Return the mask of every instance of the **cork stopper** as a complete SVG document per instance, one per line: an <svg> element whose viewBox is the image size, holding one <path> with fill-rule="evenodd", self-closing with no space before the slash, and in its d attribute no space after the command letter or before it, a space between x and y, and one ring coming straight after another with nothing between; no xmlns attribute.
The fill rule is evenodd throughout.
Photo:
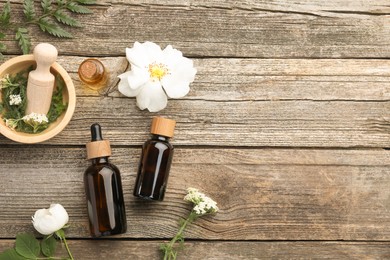
<svg viewBox="0 0 390 260"><path fill-rule="evenodd" d="M95 158L106 157L111 156L111 152L110 143L108 140L103 140L101 129L101 126L96 123L91 125L91 142L90 142L86 144L87 152L87 159L91 159Z"/></svg>
<svg viewBox="0 0 390 260"><path fill-rule="evenodd" d="M177 121L161 117L154 117L152 121L150 133L160 135L168 137L173 137L174 133L174 129Z"/></svg>
<svg viewBox="0 0 390 260"><path fill-rule="evenodd" d="M80 65L78 71L79 76L81 80L87 83L90 83L97 82L103 79L105 71L104 65L97 59L85 59Z"/></svg>

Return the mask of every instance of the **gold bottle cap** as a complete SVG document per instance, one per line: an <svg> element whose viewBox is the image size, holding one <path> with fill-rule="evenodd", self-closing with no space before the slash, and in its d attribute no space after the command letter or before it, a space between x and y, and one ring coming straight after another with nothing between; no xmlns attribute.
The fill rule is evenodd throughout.
<svg viewBox="0 0 390 260"><path fill-rule="evenodd" d="M164 136L169 137L173 137L174 133L174 129L176 124L176 121L174 120L161 117L154 117L152 121L150 133Z"/></svg>
<svg viewBox="0 0 390 260"><path fill-rule="evenodd" d="M105 70L104 65L97 59L85 59L80 65L78 71L79 76L81 80L87 83L96 82L97 82L103 78Z"/></svg>
<svg viewBox="0 0 390 260"><path fill-rule="evenodd" d="M108 140L103 140L101 130L101 128L99 124L95 124L91 125L91 133L92 141L86 144L87 152L87 159L91 159L95 158L106 157L111 156L111 152L110 143Z"/></svg>

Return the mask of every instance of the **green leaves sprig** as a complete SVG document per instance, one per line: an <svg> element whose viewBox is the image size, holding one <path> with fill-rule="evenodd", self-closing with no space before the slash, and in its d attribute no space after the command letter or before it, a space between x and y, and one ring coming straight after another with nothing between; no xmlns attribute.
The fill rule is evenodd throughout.
<svg viewBox="0 0 390 260"><path fill-rule="evenodd" d="M56 237L62 241L68 249L63 229L61 229L50 236L44 236L42 240L36 239L32 234L28 233L22 233L17 235L15 242L15 247L7 250L0 254L0 260L12 260L51 259L73 259L73 257L68 250L69 258L60 257L60 258L54 257L57 247L57 242Z"/></svg>
<svg viewBox="0 0 390 260"><path fill-rule="evenodd" d="M71 38L74 36L66 30L66 27L82 27L81 23L70 15L73 13L82 14L89 14L93 12L87 7L85 5L95 4L96 0L41 0L40 4L41 10L38 14L33 0L24 0L23 5L24 21L19 23L11 21L11 8L10 1L8 0L5 5L0 15L0 41L6 38L5 32L10 32L14 34L20 48L24 54L28 54L30 52L31 44L29 33L29 29L31 25L37 25L42 31L59 38ZM0 42L0 59L2 59L2 54L6 49L6 45Z"/></svg>

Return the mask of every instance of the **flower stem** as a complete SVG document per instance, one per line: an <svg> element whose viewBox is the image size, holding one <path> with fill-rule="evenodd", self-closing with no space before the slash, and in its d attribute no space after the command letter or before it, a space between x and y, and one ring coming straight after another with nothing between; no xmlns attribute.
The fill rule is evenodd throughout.
<svg viewBox="0 0 390 260"><path fill-rule="evenodd" d="M167 243L163 250L164 252L164 258L162 259L167 260L176 259L177 253L174 249L174 245L177 241L178 239L183 240L183 233L186 227L195 220L197 216L195 212L192 211L189 215L187 219L181 224L180 228L177 233L168 244Z"/></svg>
<svg viewBox="0 0 390 260"><path fill-rule="evenodd" d="M52 257L47 257L41 258L37 257L39 258L35 258L33 259L40 260L48 260L46 259L55 260L64 260L64 258L62 257L56 257L50 256Z"/></svg>
<svg viewBox="0 0 390 260"><path fill-rule="evenodd" d="M75 260L74 259L68 246L67 241L65 237L61 238L63 239L65 247L69 256L71 260Z"/></svg>

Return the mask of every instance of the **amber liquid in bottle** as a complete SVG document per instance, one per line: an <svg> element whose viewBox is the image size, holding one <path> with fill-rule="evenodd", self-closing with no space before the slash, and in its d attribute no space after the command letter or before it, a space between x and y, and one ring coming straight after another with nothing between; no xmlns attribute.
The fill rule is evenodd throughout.
<svg viewBox="0 0 390 260"><path fill-rule="evenodd" d="M92 158L92 165L85 170L84 179L85 189L87 200L88 213L89 217L90 230L92 237L97 237L125 233L127 228L125 209L121 179L120 173L119 169L108 161L108 155L96 158ZM91 126L92 138L92 142L102 140L100 129L99 125L95 124Z"/></svg>
<svg viewBox="0 0 390 260"><path fill-rule="evenodd" d="M162 201L164 197L168 179L174 148L169 142L169 138L164 136L154 134L152 138L144 143L134 190L134 196L146 199Z"/></svg>
<svg viewBox="0 0 390 260"><path fill-rule="evenodd" d="M91 58L84 60L80 65L78 70L78 74L80 79L84 84L84 85L93 90L99 90L105 87L106 87L108 80L108 72L101 61L97 59Z"/></svg>

